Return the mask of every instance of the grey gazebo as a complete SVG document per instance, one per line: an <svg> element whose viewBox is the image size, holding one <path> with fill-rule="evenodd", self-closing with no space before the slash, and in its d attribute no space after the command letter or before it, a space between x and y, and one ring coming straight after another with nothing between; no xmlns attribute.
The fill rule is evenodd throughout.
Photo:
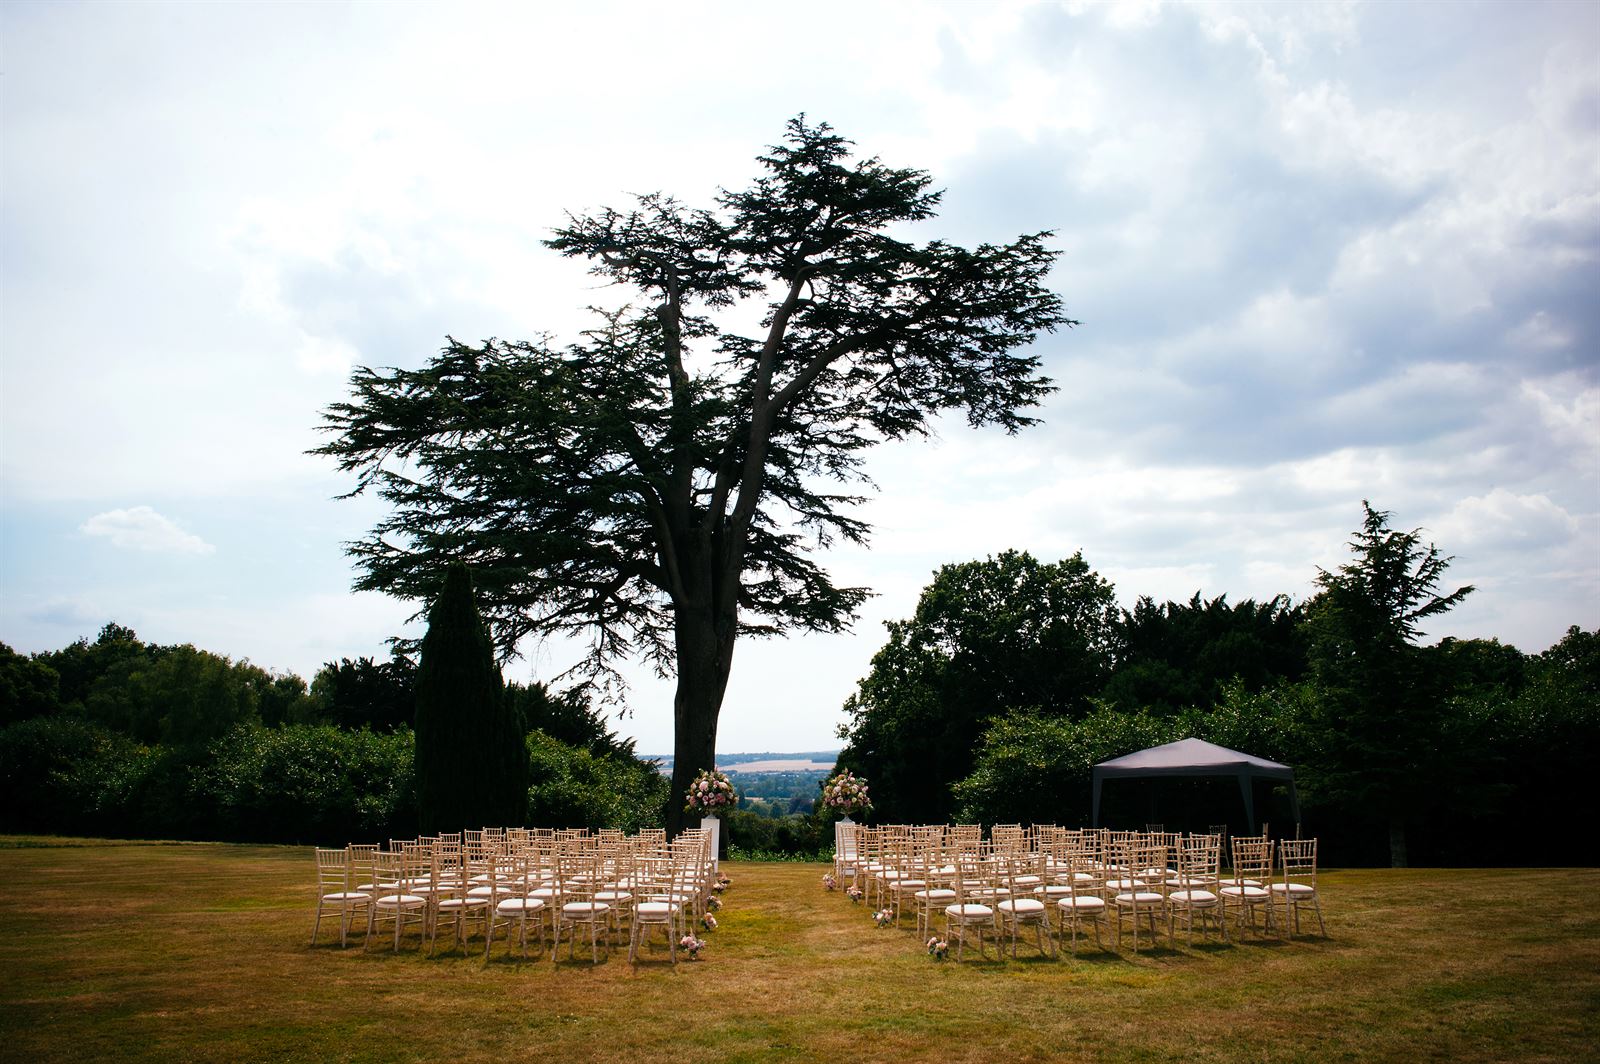
<svg viewBox="0 0 1600 1064"><path fill-rule="evenodd" d="M1092 823L1098 827L1103 782L1107 779L1198 776L1232 776L1238 778L1251 835L1257 831L1253 797L1253 781L1259 779L1287 781L1294 819L1298 824L1300 816L1293 769L1289 766L1226 748L1195 738L1186 739L1138 751L1095 765L1092 770L1093 788Z"/></svg>

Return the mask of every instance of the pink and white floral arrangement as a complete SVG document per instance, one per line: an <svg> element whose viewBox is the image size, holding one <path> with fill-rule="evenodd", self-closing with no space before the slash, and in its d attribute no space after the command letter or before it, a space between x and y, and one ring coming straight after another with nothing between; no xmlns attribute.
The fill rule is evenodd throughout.
<svg viewBox="0 0 1600 1064"><path fill-rule="evenodd" d="M733 784L727 775L714 770L702 770L692 782L687 792L685 810L691 813L698 813L703 816L711 816L735 805L737 801L737 794Z"/></svg>
<svg viewBox="0 0 1600 1064"><path fill-rule="evenodd" d="M855 776L847 769L830 777L822 786L822 802L825 808L842 816L870 813L872 806L869 795L867 782L864 778Z"/></svg>

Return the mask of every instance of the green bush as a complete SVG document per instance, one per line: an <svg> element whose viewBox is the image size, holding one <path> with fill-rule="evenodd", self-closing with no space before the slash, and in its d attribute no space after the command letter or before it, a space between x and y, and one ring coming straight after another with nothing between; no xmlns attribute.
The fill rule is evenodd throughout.
<svg viewBox="0 0 1600 1064"><path fill-rule="evenodd" d="M349 731L326 725L294 725L273 729L247 724L238 726L208 748L206 760L192 771L190 793L211 821L201 831L207 837L239 840L333 844L410 836L416 832L413 772L414 742L408 728L382 735L368 730Z"/></svg>
<svg viewBox="0 0 1600 1064"><path fill-rule="evenodd" d="M528 821L529 826L560 827L616 828L631 833L647 827L659 827L663 823L670 782L649 762L619 754L598 755L589 749L568 745L537 729L527 733L531 783L528 793Z"/></svg>
<svg viewBox="0 0 1600 1064"><path fill-rule="evenodd" d="M133 827L133 799L156 759L152 750L127 737L81 719L57 716L28 719L0 729L0 828L9 831L117 836Z"/></svg>
<svg viewBox="0 0 1600 1064"><path fill-rule="evenodd" d="M1014 711L996 720L984 735L973 773L953 786L961 822L1044 822L1068 825L1088 824L1091 816L1092 766L1101 761L1186 736L1187 718L1158 718L1145 713L1127 713L1099 704L1081 720L1043 716L1031 711Z"/></svg>
<svg viewBox="0 0 1600 1064"><path fill-rule="evenodd" d="M832 834L831 821L813 816L791 816L771 818L753 811L735 809L723 813L721 817L731 859L774 860L810 860L820 853L828 850L831 861ZM742 856L734 858L736 850Z"/></svg>

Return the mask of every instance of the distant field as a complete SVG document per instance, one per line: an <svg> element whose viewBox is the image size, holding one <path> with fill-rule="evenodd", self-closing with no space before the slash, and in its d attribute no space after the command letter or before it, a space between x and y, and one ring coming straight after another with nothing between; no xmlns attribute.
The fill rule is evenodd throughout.
<svg viewBox="0 0 1600 1064"><path fill-rule="evenodd" d="M725 773L756 773L828 771L834 767L833 763L804 760L766 760L719 766Z"/></svg>
<svg viewBox="0 0 1600 1064"><path fill-rule="evenodd" d="M68 846L0 842L0 1059L22 1061L449 1061L454 1064L518 1060L691 1062L844 1061L859 1064L936 1060L943 1064L1049 1061L1326 1061L1572 1062L1595 1060L1600 1035L1600 873L1594 870L1358 870L1329 872L1321 879L1329 936L1114 953L1085 949L1080 958L940 962L927 956L911 930L875 929L866 908L819 887L823 865L724 865L734 881L702 961L671 966L661 956L632 967L623 948L600 963L482 957L481 951L427 958L416 949L340 949L328 931L309 949L313 862L309 849L201 844Z"/></svg>

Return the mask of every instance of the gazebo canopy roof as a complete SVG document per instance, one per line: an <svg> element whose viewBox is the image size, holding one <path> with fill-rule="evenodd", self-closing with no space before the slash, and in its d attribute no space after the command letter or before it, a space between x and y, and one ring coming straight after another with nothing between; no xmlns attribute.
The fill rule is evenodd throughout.
<svg viewBox="0 0 1600 1064"><path fill-rule="evenodd" d="M1286 765L1230 749L1195 738L1187 738L1179 741L1149 748L1094 765L1093 774L1099 778L1200 775L1237 775L1275 779L1293 779L1293 769Z"/></svg>

